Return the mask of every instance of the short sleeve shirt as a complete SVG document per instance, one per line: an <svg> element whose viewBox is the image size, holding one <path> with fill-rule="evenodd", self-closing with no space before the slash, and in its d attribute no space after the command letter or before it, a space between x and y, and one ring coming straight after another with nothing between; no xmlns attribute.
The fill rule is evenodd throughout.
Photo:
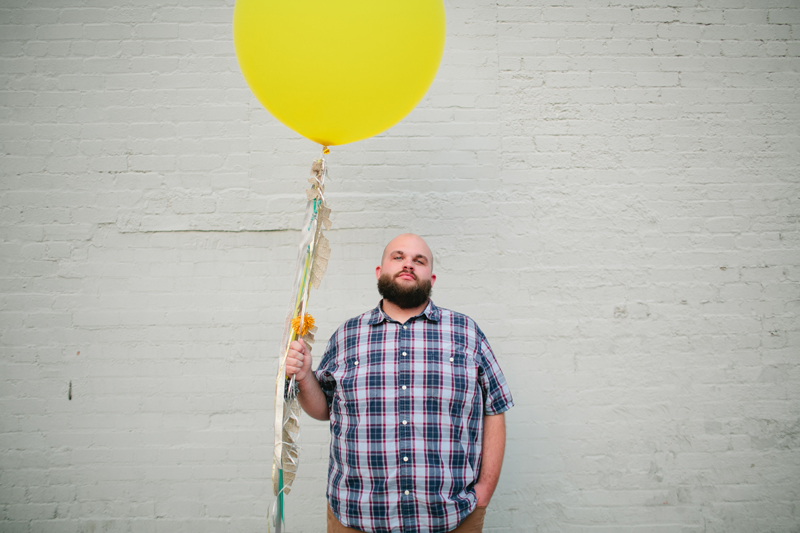
<svg viewBox="0 0 800 533"><path fill-rule="evenodd" d="M479 476L482 444L483 416L502 413L513 406L512 396L499 365L482 331L471 318L429 303L423 313L401 324L385 315L380 306L346 322L332 336L316 373L330 408L331 443L327 498L334 513L345 526L372 533L441 533L452 530L477 506L473 486Z"/></svg>

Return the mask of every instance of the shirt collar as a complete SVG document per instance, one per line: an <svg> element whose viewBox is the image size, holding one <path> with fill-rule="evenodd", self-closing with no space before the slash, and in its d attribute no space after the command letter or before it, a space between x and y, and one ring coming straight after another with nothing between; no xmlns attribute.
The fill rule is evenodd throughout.
<svg viewBox="0 0 800 533"><path fill-rule="evenodd" d="M382 299L375 308L370 313L368 321L367 320L368 325L373 325L378 324L384 321L390 321L391 319L382 311ZM423 315L429 320L435 322L439 322L441 318L441 310L429 299L427 306L418 316Z"/></svg>

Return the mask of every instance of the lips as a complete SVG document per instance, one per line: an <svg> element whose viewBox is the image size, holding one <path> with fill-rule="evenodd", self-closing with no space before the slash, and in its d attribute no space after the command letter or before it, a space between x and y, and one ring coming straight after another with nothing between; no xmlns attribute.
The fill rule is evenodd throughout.
<svg viewBox="0 0 800 533"><path fill-rule="evenodd" d="M415 275L413 273L407 272L402 272L398 274L395 277L400 279L415 280L417 279Z"/></svg>

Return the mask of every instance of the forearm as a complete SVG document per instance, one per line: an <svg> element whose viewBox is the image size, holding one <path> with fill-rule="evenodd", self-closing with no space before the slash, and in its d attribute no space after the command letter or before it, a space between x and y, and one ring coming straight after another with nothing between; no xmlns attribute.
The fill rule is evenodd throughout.
<svg viewBox="0 0 800 533"><path fill-rule="evenodd" d="M499 479L504 455L506 434L504 417L503 413L496 415L484 415L481 468L478 480L475 486L480 505L487 505L493 494Z"/></svg>
<svg viewBox="0 0 800 533"><path fill-rule="evenodd" d="M317 379L313 372L309 372L304 381L297 381L299 391L298 396L298 400L303 410L313 418L320 420L329 420L329 410L326 398Z"/></svg>

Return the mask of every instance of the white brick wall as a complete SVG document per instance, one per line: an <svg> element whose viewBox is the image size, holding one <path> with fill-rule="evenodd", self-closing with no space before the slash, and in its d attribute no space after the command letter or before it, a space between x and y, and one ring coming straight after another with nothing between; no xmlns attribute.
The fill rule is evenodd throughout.
<svg viewBox="0 0 800 533"><path fill-rule="evenodd" d="M800 532L800 100L800 7L796 0L501 1L469 0L447 3L448 39L443 65L426 99L404 122L377 138L334 149L330 157L333 256L327 276L310 301L324 340L341 321L376 304L372 272L385 241L403 230L423 233L437 253L437 304L467 312L482 325L499 355L515 394L504 473L487 517L487 532ZM289 293L308 168L319 149L275 121L254 100L239 73L231 40L232 1L108 2L3 2L0 8L0 138L2 145L0 219L0 532L263 532L270 499L271 405L277 347ZM323 531L328 432L325 424L305 419L301 472L287 505L291 532Z"/></svg>

